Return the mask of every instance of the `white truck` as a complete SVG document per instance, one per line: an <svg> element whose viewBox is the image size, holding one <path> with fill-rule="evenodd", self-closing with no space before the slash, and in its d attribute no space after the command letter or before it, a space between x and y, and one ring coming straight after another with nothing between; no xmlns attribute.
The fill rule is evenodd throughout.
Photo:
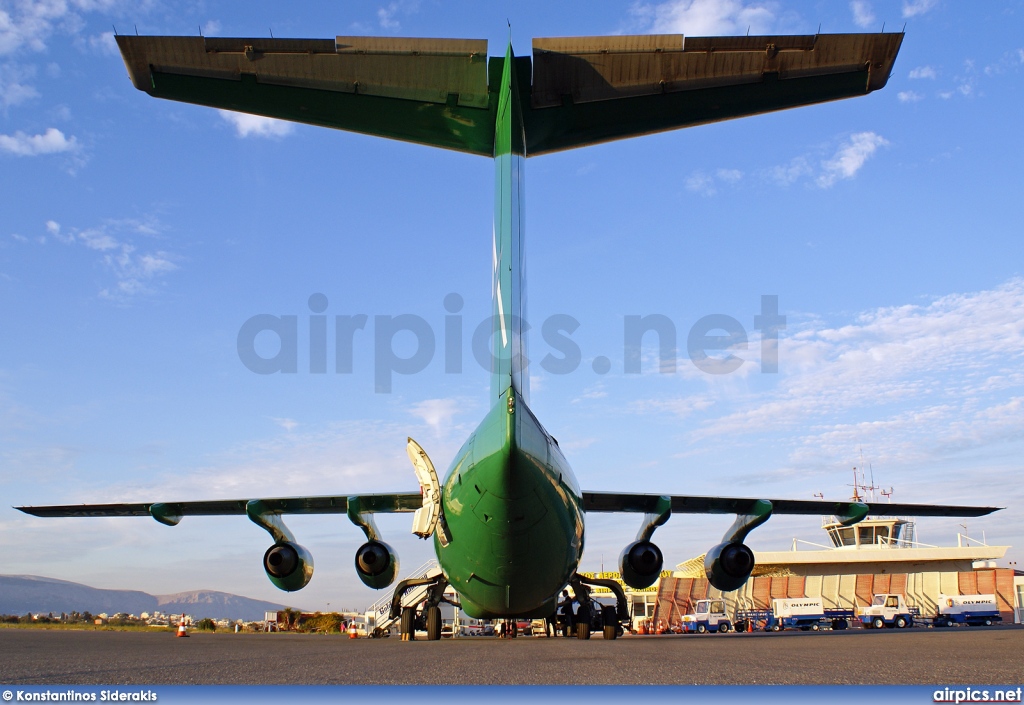
<svg viewBox="0 0 1024 705"><path fill-rule="evenodd" d="M771 610L743 610L737 613L736 624L738 630L743 631L756 628L766 631L779 631L785 629L795 629L816 631L823 628L846 629L854 617L853 610L825 608L821 597L802 597L798 598L773 598Z"/></svg>
<svg viewBox="0 0 1024 705"><path fill-rule="evenodd" d="M730 631L732 626L731 621L725 611L725 601L721 599L705 599L697 601L691 614L685 615L682 619L682 626L684 633L726 633Z"/></svg>
<svg viewBox="0 0 1024 705"><path fill-rule="evenodd" d="M939 594L937 602L938 610L933 622L936 626L951 626L958 624L973 626L989 626L1002 620L994 594L972 595L949 595Z"/></svg>
<svg viewBox="0 0 1024 705"><path fill-rule="evenodd" d="M860 619L865 628L881 629L886 627L905 628L913 625L915 617L919 617L919 612L917 608L911 608L906 605L903 594L875 594L873 598L871 605L861 609L860 614Z"/></svg>

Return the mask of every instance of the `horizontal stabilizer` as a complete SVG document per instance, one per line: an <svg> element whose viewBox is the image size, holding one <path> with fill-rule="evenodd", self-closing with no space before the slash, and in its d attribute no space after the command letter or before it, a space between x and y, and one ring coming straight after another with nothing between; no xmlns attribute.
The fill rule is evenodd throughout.
<svg viewBox="0 0 1024 705"><path fill-rule="evenodd" d="M483 154L492 155L494 125L489 105L486 40L338 37L334 40L133 36L119 35L117 41L134 87L157 97Z"/></svg>
<svg viewBox="0 0 1024 705"><path fill-rule="evenodd" d="M533 90L526 118L527 153L532 155L865 94L885 86L903 37L903 33L787 36L729 37L684 37L680 35L654 35L534 39L533 46Z"/></svg>
<svg viewBox="0 0 1024 705"><path fill-rule="evenodd" d="M534 39L532 57L515 57L525 156L532 156L609 141L866 94L885 86L902 41L903 33L788 36L686 37L682 35L546 38ZM373 37L338 37L334 39L215 38L122 35L116 38L134 87L157 97L440 147L494 157L498 91L505 57L488 57L486 40Z"/></svg>

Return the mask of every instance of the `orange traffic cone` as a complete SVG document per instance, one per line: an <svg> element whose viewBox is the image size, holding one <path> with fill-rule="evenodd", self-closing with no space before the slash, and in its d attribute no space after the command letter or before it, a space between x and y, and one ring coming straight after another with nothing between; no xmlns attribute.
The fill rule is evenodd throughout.
<svg viewBox="0 0 1024 705"><path fill-rule="evenodd" d="M190 637L186 630L186 627L184 615L183 615L180 621L176 637Z"/></svg>
<svg viewBox="0 0 1024 705"><path fill-rule="evenodd" d="M348 634L350 639L356 639L358 636L354 622L349 624Z"/></svg>

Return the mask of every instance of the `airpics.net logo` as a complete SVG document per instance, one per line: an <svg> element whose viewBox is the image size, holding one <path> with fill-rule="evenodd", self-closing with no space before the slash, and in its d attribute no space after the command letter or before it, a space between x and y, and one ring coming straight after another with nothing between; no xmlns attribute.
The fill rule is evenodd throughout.
<svg viewBox="0 0 1024 705"><path fill-rule="evenodd" d="M487 317L469 330L463 315L464 297L452 292L443 299L443 330L439 335L429 321L416 314L376 315L358 314L327 314L329 299L322 293L313 293L308 300L309 314L303 316L262 313L250 317L240 326L236 341L238 358L247 369L259 375L308 373L313 374L354 374L359 348L371 348L375 392L391 393L395 375L414 375L427 369L436 359L440 346L445 374L461 374L464 369L464 350L468 339L472 361L487 372L496 367L495 340L507 339L506 330L537 333L532 324L503 314ZM662 314L624 315L622 333L621 373L639 376L646 368L662 374L677 373L680 334L673 320ZM697 369L708 375L730 375L748 362L740 355L751 348L748 332L739 320L723 313L703 316L688 328L685 339L686 358ZM539 332L546 350L536 363L546 374L565 375L578 371L584 363L584 352L573 337L582 326L579 320L568 314L553 314L540 323ZM760 332L760 372L765 375L779 372L778 333L786 328L786 317L778 314L778 295L762 295L760 312L753 316L753 330ZM612 372L613 360L604 354L587 358L592 372L600 377ZM511 362L513 373L526 371L533 362L514 355ZM657 349L656 360L644 362L643 352ZM309 356L300 367L301 347ZM300 335L300 318L305 329ZM333 364L328 365L333 347Z"/></svg>
<svg viewBox="0 0 1024 705"><path fill-rule="evenodd" d="M1018 703L1022 702L1022 687L995 689L980 688L976 687L954 688L947 687L933 692L933 702L950 703L970 703L1011 702Z"/></svg>

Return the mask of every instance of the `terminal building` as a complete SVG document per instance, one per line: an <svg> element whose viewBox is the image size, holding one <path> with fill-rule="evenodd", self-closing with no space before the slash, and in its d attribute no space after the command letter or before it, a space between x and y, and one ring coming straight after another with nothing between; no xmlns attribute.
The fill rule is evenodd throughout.
<svg viewBox="0 0 1024 705"><path fill-rule="evenodd" d="M704 575L703 554L678 565L676 570L659 581L656 595L644 598L642 607L634 597L634 606L656 624L666 627L678 624L698 599L724 597L729 615L741 609L769 609L773 598L800 597L820 597L825 607L857 610L872 603L873 594L900 593L911 607L917 607L923 615L936 613L939 595L995 594L1004 623L1020 622L1024 591L1024 573L1007 568L998 568L996 561L1003 558L1009 546L992 546L958 535L958 546L940 547L917 543L914 520L908 518L870 517L853 526L844 526L831 516L822 519L822 528L828 536L826 545L795 540L790 551L755 552L756 565L750 580L739 590L724 594L709 585Z"/></svg>

